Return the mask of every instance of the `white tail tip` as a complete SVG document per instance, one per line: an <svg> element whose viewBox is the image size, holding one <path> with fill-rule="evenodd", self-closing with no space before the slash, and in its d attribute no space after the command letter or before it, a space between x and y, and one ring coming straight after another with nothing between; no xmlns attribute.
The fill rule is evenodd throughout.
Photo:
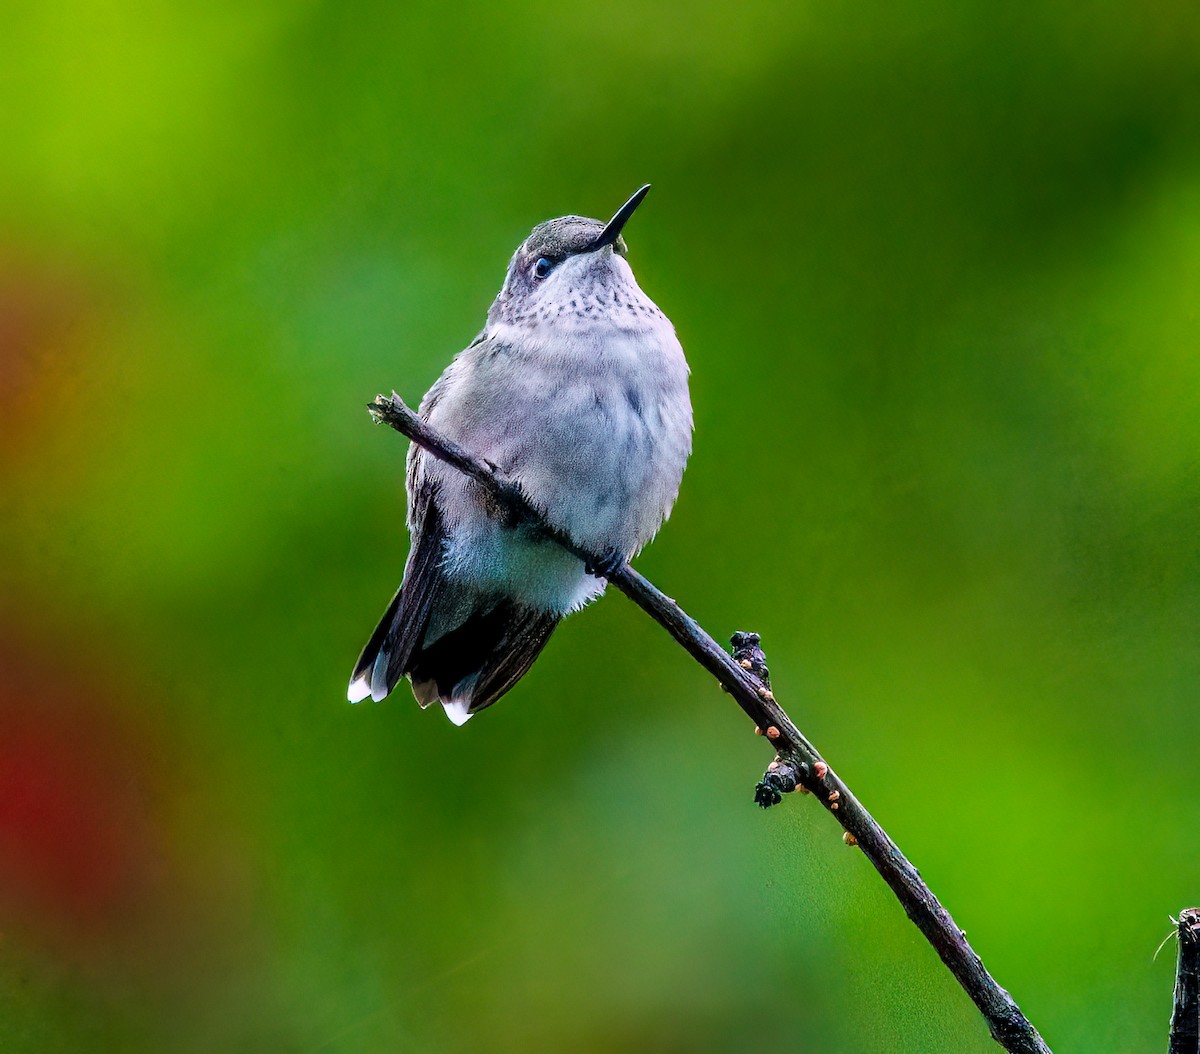
<svg viewBox="0 0 1200 1054"><path fill-rule="evenodd" d="M466 704L460 700L456 699L443 701L443 706L446 714L450 721L457 726L462 726L473 716L469 711Z"/></svg>
<svg viewBox="0 0 1200 1054"><path fill-rule="evenodd" d="M370 695L370 685L368 680L365 676L361 676L351 682L349 686L347 695L349 702L356 703L361 701Z"/></svg>

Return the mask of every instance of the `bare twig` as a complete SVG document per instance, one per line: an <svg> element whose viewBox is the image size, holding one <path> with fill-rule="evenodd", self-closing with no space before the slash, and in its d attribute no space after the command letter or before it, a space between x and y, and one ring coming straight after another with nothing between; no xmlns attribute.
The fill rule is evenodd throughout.
<svg viewBox="0 0 1200 1054"><path fill-rule="evenodd" d="M847 842L858 845L985 1018L993 1039L1012 1054L1049 1054L1049 1048L1006 991L995 982L954 921L903 854L776 702L756 634L740 634L735 638L736 658L729 654L673 601L624 561L607 579L670 633L674 639L722 685L768 739L778 754L757 788L756 799L764 808L798 786L813 795L847 832ZM395 395L378 397L368 408L376 422L388 424L440 459L458 468L503 502L517 518L537 528L592 567L604 566L606 554L589 553L546 522L542 512L528 502L516 483L503 477L494 467L433 430Z"/></svg>
<svg viewBox="0 0 1200 1054"><path fill-rule="evenodd" d="M1198 1054L1200 1050L1200 907L1182 910L1177 921L1178 956L1173 1008L1171 1019L1168 1054Z"/></svg>

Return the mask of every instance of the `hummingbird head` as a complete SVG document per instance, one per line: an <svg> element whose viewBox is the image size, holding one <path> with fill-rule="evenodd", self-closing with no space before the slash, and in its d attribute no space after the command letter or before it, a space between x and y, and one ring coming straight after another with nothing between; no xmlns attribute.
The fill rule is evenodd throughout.
<svg viewBox="0 0 1200 1054"><path fill-rule="evenodd" d="M620 232L650 188L647 184L634 193L608 223L577 216L560 217L537 225L513 255L503 286L488 314L489 325L502 324L534 327L568 319L581 326L596 324L631 324L622 317L659 312L642 294L626 261L627 246Z"/></svg>

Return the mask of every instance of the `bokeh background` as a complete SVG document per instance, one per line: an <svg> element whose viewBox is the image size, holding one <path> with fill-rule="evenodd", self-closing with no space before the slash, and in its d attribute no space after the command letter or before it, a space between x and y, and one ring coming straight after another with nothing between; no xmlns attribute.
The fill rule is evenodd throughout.
<svg viewBox="0 0 1200 1054"><path fill-rule="evenodd" d="M1200 900L1200 645L1200 22L1191 3L605 4L62 3L7 7L0 121L0 1043L6 1051L991 1051L984 1025L872 871L810 799L761 813L750 798L769 753L733 704L648 620L616 594L566 623L520 688L460 731L401 692L381 705L348 706L343 693L352 661L396 583L404 557L401 437L370 425L363 404L381 389L416 399L479 327L512 250L535 222L567 211L605 217L643 180L656 186L626 234L641 283L675 321L693 366L696 447L675 516L638 565L722 639L738 628L762 632L780 698L912 858L1055 1050L1144 1051L1164 1048L1173 973L1168 914Z"/></svg>

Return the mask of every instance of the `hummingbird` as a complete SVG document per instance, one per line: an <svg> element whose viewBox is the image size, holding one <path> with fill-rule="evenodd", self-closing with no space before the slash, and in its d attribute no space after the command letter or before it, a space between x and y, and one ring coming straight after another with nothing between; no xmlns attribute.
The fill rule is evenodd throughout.
<svg viewBox="0 0 1200 1054"><path fill-rule="evenodd" d="M475 481L413 444L406 463L407 521L411 542L402 582L352 670L348 700L383 700L406 675L422 709L437 701L457 726L510 690L532 665L561 619L597 598L605 590L604 572L633 557L649 542L672 510L691 448L693 424L686 359L671 322L639 286L628 263L623 228L650 188L639 188L606 223L572 214L538 224L515 251L481 333L453 360L420 402L419 417L514 481L548 524L567 534L581 549L603 555L602 565L591 567L528 525L515 523Z"/></svg>

